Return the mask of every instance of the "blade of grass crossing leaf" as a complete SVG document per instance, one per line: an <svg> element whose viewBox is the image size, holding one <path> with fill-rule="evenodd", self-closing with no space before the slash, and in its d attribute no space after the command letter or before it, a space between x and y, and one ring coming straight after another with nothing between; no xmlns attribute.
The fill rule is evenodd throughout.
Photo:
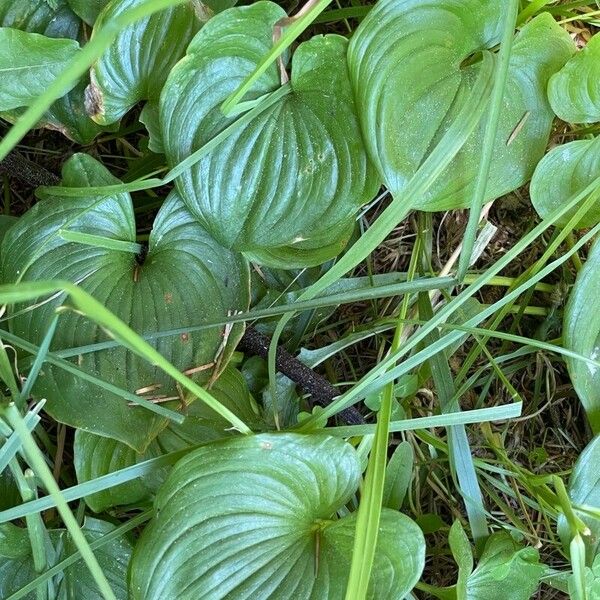
<svg viewBox="0 0 600 600"><path fill-rule="evenodd" d="M138 254L142 251L142 245L138 243L121 240L79 232L66 230L59 230L58 234L64 240L94 247L131 253Z"/></svg>
<svg viewBox="0 0 600 600"><path fill-rule="evenodd" d="M22 387L20 398L22 402L26 401L30 394L33 386L39 374L48 354L49 348L56 330L58 320L60 315L58 313L53 319L35 356L35 358L28 375Z"/></svg>
<svg viewBox="0 0 600 600"><path fill-rule="evenodd" d="M392 380L384 390L380 408L378 412L375 436L370 454L357 517L351 564L346 595L346 600L363 600L367 595L377 541L385 483L387 460L387 451L393 398L394 400L394 385ZM408 310L409 298L406 294L402 301L400 313L390 351L395 352L401 344L404 319ZM418 238L412 254L407 277L408 281L414 278L420 251L420 238Z"/></svg>
<svg viewBox="0 0 600 600"><path fill-rule="evenodd" d="M183 4L186 0L148 0L126 11L100 29L94 32L93 36L75 57L66 70L49 86L44 94L36 99L10 129L0 143L0 160L3 160L28 131L36 125L53 102L64 95L70 88L74 82L78 80L111 44L119 33L125 28L131 24L165 8L179 4Z"/></svg>
<svg viewBox="0 0 600 600"><path fill-rule="evenodd" d="M481 546L489 534L485 508L483 503L483 499L472 458L472 453L464 426L454 426L447 429L450 462L458 482L458 489L464 501L473 538L477 546ZM441 413L459 412L460 408L455 395L456 391L450 367L443 352L439 352L429 358L430 367L440 402ZM420 293L419 298L419 311L421 318L428 321L434 317L428 293ZM439 340L439 333L434 329L426 339L426 343L431 344Z"/></svg>
<svg viewBox="0 0 600 600"><path fill-rule="evenodd" d="M516 19L519 6L519 0L507 0L503 8L505 13L501 45L495 71L494 83L488 111L486 126L481 149L481 158L470 207L469 217L463 240L463 245L458 268L458 280L462 281L470 264L479 224L481 210L484 202L498 127L506 85Z"/></svg>
<svg viewBox="0 0 600 600"><path fill-rule="evenodd" d="M18 600L24 597L32 591L38 586L46 582L63 571L70 566L82 560L81 554L78 550L46 571L16 592L4 600ZM114 540L118 539L130 531L143 524L151 518L153 511L149 510L144 512L129 519L122 525L98 539L94 540L89 543L90 549L93 551L98 549Z"/></svg>
<svg viewBox="0 0 600 600"><path fill-rule="evenodd" d="M440 141L403 190L391 190L395 198L373 224L333 267L299 297L298 301L310 300L318 295L366 258L411 211L421 194L431 187L462 147L479 122L487 104L492 83L493 61L489 52L484 52L480 70L476 81L458 114ZM280 336L286 325L295 315L291 311L280 320L273 334L268 357L269 381L273 392L275 388L275 363L276 351Z"/></svg>
<svg viewBox="0 0 600 600"><path fill-rule="evenodd" d="M69 282L30 282L0 286L0 304L10 304L23 302L58 292L68 293L75 308L109 332L112 337L127 348L152 364L157 366L224 418L241 433L250 434L252 430L231 411L220 403L209 393L181 372L168 361L153 347L88 293Z"/></svg>
<svg viewBox="0 0 600 600"><path fill-rule="evenodd" d="M70 502L142 477L151 475L164 467L173 465L184 456L201 445L199 445L144 461L78 485L62 490L63 497ZM444 415L438 415L390 422L390 431L394 432L426 430L436 427L445 427L455 425L477 423L489 421L500 421L520 416L523 407L519 402L490 408L472 410ZM0 523L22 518L26 515L56 507L51 495L0 512ZM330 427L322 430L318 429L314 431L339 437L351 437L374 435L376 425ZM444 444L436 438L434 443Z"/></svg>
<svg viewBox="0 0 600 600"><path fill-rule="evenodd" d="M19 389L11 363L8 355L7 348L0 336L0 377L10 392L13 398L15 399L19 397Z"/></svg>
<svg viewBox="0 0 600 600"><path fill-rule="evenodd" d="M332 0L317 0L309 10L291 23L279 40L275 43L270 51L257 66L255 70L244 80L235 92L226 99L221 108L224 114L228 115L242 99L252 86L258 79L297 38L315 19L318 15L322 13Z"/></svg>
<svg viewBox="0 0 600 600"><path fill-rule="evenodd" d="M44 456L37 446L31 434L14 404L10 404L8 407L0 409L14 430L21 438L23 447L30 465L54 500L58 511L76 546L80 552L102 596L107 600L117 600L90 547L75 518L63 496L45 460Z"/></svg>

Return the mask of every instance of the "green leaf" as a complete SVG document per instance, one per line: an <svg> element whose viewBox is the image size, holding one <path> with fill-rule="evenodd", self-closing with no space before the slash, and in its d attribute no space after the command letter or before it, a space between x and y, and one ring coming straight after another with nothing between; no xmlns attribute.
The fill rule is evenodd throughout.
<svg viewBox="0 0 600 600"><path fill-rule="evenodd" d="M586 263L579 272L565 308L563 328L563 346L589 358L598 358L600 351L600 312L593 309L600 294L600 242L596 240L589 253ZM595 366L567 356L566 361L570 377L576 392L583 406L594 433L600 433L600 372Z"/></svg>
<svg viewBox="0 0 600 600"><path fill-rule="evenodd" d="M135 242L135 221L129 193L104 197L68 198L57 197L39 202L9 230L1 249L3 282L30 281L53 278L75 282L141 335L163 330L181 329L208 321L223 321L236 310L247 310L249 299L249 277L247 263L221 248L198 226L176 195L169 196L157 216L150 238L148 254L143 262L130 252L66 241L61 235L62 230L127 242ZM72 426L122 441L141 452L167 423L166 419L137 406L56 366L46 364L33 389L34 396L49 398L46 409L53 417ZM150 387L144 398L177 398L179 393L173 382L162 370L122 347L114 347L71 358L80 369L131 393ZM242 332L239 326L229 328L214 327L188 334L184 332L152 341L152 345L181 371L214 365L196 373L194 379L201 382L223 369ZM61 315L51 352L109 340L103 329L80 314L70 311ZM12 332L38 346L64 297L54 295L35 310L18 314L23 305L16 305L9 325ZM118 183L102 165L87 155L78 154L68 160L63 171L63 185L80 187ZM181 406L180 400L165 404Z"/></svg>
<svg viewBox="0 0 600 600"><path fill-rule="evenodd" d="M586 547L586 557L589 567L600 549L600 474L598 470L598 462L600 458L600 436L595 436L581 453L574 466L570 477L568 489L570 498L574 506L576 515L585 522L591 532L589 536L582 536ZM557 524L558 533L565 548L568 549L572 536L570 528L565 517L561 513ZM599 512L596 516L576 509L577 506L583 506Z"/></svg>
<svg viewBox="0 0 600 600"><path fill-rule="evenodd" d="M117 600L127 600L127 586L126 582L127 570L132 552L132 544L123 537L119 537L104 544L94 552L101 568L109 582ZM102 600L106 598L99 591L88 568L80 562L75 562L57 575L53 580L56 598L63 600ZM0 597L7 598L35 579L38 575L35 570L31 551L26 554L14 559L0 558ZM87 517L82 528L83 533L89 542L97 540L114 531L117 527L107 522ZM54 563L72 554L77 550L65 529L49 531L54 546L60 551ZM23 597L27 600L37 600L39 596L32 592Z"/></svg>
<svg viewBox="0 0 600 600"><path fill-rule="evenodd" d="M587 45L568 61L566 65L550 79L548 90L549 99L553 110L562 120L572 123L584 123L600 121L600 35L596 34L590 40Z"/></svg>
<svg viewBox="0 0 600 600"><path fill-rule="evenodd" d="M388 463L386 471L382 502L383 506L387 507L391 509L400 510L407 492L411 480L414 460L414 453L410 442L403 441L397 446Z"/></svg>
<svg viewBox="0 0 600 600"><path fill-rule="evenodd" d="M482 50L493 48L500 40L504 16L495 3L484 0L468 0L457 4L451 0L441 0L433 4L415 0L380 0L358 27L349 45L348 62L363 132L369 154L393 195L399 196L411 178L454 120L466 91L472 87L479 71L479 64L476 60ZM485 199L492 200L524 184L530 177L548 142L553 115L546 97L546 87L549 77L564 65L575 49L567 33L546 13L527 23L514 41L509 66L502 111L499 120L494 153ZM484 118L433 187L417 202L417 207L426 210L444 210L468 206L478 171L485 124Z"/></svg>
<svg viewBox="0 0 600 600"><path fill-rule="evenodd" d="M459 520L455 520L450 530L448 539L450 548L453 556L458 566L458 575L456 587L456 598L460 600L466 600L467 596L467 587L469 578L473 570L473 551L463 527Z"/></svg>
<svg viewBox="0 0 600 600"><path fill-rule="evenodd" d="M10 523L2 523L0 526L0 557L11 559L21 558L31 553L31 546L28 534L27 529L16 526Z"/></svg>
<svg viewBox="0 0 600 600"><path fill-rule="evenodd" d="M89 25L93 25L99 14L110 1L111 0L67 0L72 10L83 20Z"/></svg>
<svg viewBox="0 0 600 600"><path fill-rule="evenodd" d="M52 9L44 0L30 0L26 3L19 0L0 0L0 26L11 27L24 31L41 34L53 38L80 39L81 21L71 10L66 0L58 0L56 9ZM36 126L59 131L72 140L82 144L88 144L102 131L106 129L93 122L85 112L84 101L84 91L89 79L86 75L70 92L55 102ZM24 111L22 107L1 114L3 118L13 123Z"/></svg>
<svg viewBox="0 0 600 600"><path fill-rule="evenodd" d="M101 476L158 456L162 454L157 442L153 441L141 454L137 452L129 446L114 439L104 437L82 430L77 430L75 435L74 450L74 463L78 483L89 481ZM160 483L160 479L146 476L91 495L85 498L85 502L94 512L98 513L113 507L121 505L134 504L148 498L157 488Z"/></svg>
<svg viewBox="0 0 600 600"><path fill-rule="evenodd" d="M127 571L133 548L131 543L124 537L120 537L103 545L93 552L115 595L118 600L127 600ZM64 570L63 589L58 592L64 600L103 600L104 596L99 591L88 569L78 562ZM101 538L115 530L115 526L102 520L86 517L82 530L88 541L92 542ZM63 536L65 543L64 555L69 555L76 551L76 547L65 532Z"/></svg>
<svg viewBox="0 0 600 600"><path fill-rule="evenodd" d="M343 599L345 592L356 520L354 514L336 520L336 513L352 497L360 482L360 462L356 451L343 441L326 436L304 436L296 434L263 434L210 445L191 453L176 465L157 497L157 515L144 532L136 547L130 570L130 592L132 599L192 597L209 599L227 597L265 599L314 598ZM424 539L418 527L404 515L384 508L370 591L370 598L403 598L418 580L424 564Z"/></svg>
<svg viewBox="0 0 600 600"><path fill-rule="evenodd" d="M185 420L182 424L170 423L146 449L142 454L137 452L122 442L80 430L76 430L74 448L74 464L79 484L162 455L223 438L236 433L225 419L216 414L202 402L194 402L188 407ZM168 471L163 469L140 478L115 487L110 488L86 497L85 501L92 510L100 512L112 507L131 504L146 500L153 495L166 478ZM258 418L258 410L241 373L229 366L211 388L212 395L224 406L231 410L246 423L255 423Z"/></svg>
<svg viewBox="0 0 600 600"><path fill-rule="evenodd" d="M68 39L54 39L34 33L29 33L6 27L0 27L0 76L2 83L0 87L0 112L20 107L27 106L41 94L67 66L79 51L79 45L76 41ZM63 90L66 94L70 88Z"/></svg>
<svg viewBox="0 0 600 600"><path fill-rule="evenodd" d="M170 423L168 427L159 434L157 440L164 453L172 452L200 444L220 439L237 433L231 426L229 422L214 412L202 402L194 402L188 408L185 421L181 424ZM230 410L244 422L254 428L261 428L258 408L249 391L247 383L239 371L229 366L210 389L212 395L224 406Z"/></svg>
<svg viewBox="0 0 600 600"><path fill-rule="evenodd" d="M582 191L591 183L600 177L600 137L593 139L585 139L573 141L559 146L553 149L540 161L533 175L530 188L530 196L534 207L540 217L545 218L553 211L564 204L566 200L575 194ZM592 227L600 221L600 205L596 203L577 224L577 228L587 228ZM556 222L557 226L564 226L574 214L578 207L574 207Z"/></svg>
<svg viewBox="0 0 600 600"><path fill-rule="evenodd" d="M51 38L66 38L75 40L79 38L81 27L81 21L70 8L67 0L57 0L56 7L52 8L45 0L0 0L0 22L3 27L9 27L23 31L42 34Z"/></svg>
<svg viewBox="0 0 600 600"><path fill-rule="evenodd" d="M230 136L177 179L178 189L189 208L224 246L248 253L256 260L279 267L290 258L294 267L313 265L332 256L344 243L359 207L372 198L380 183L366 156L358 124L346 66L347 40L337 35L317 36L299 45L293 56L290 83L281 90L278 68L273 63L256 82L247 96L249 103L277 89L282 95L244 125L239 125ZM256 67L271 47L274 24L285 15L283 9L270 2L259 2L247 7L230 9L211 19L194 38L185 57L172 71L161 95L160 116L166 155L173 168L235 121L221 112L222 103Z"/></svg>
<svg viewBox="0 0 600 600"><path fill-rule="evenodd" d="M600 555L597 554L591 567L585 567L585 592L589 600L595 600L600 597ZM570 598L576 598L576 591L575 576L571 575L568 580L568 587Z"/></svg>
<svg viewBox="0 0 600 600"><path fill-rule="evenodd" d="M110 48L94 64L90 72L92 81L86 90L86 107L89 114L97 123L106 124L117 122L129 109L142 100L157 102L164 83L171 69L184 54L187 46L202 24L192 1L156 13L122 29ZM145 0L118 0L109 3L95 21L94 32L105 27L125 12L138 5Z"/></svg>
<svg viewBox="0 0 600 600"><path fill-rule="evenodd" d="M469 577L467 583L467 600L489 600L493 598L501 598L505 600L528 600L538 588L540 579L545 569L544 565L539 562L539 552L531 547L523 548L506 532L500 532L490 536L477 567Z"/></svg>

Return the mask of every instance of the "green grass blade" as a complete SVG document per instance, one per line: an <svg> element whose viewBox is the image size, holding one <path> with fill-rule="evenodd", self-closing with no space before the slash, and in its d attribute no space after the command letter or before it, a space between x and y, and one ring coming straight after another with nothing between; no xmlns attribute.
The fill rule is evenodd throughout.
<svg viewBox="0 0 600 600"><path fill-rule="evenodd" d="M505 92L515 27L515 23L519 6L519 0L507 0L503 9L505 13L505 18L499 55L495 71L494 83L488 111L487 120L481 150L481 159L470 205L469 217L463 240L463 244L457 274L457 278L462 281L469 267L477 234L482 206L484 202L492 160L500 115Z"/></svg>
<svg viewBox="0 0 600 600"><path fill-rule="evenodd" d="M44 456L37 446L29 430L14 404L8 406L0 409L14 430L20 437L29 464L53 498L59 513L74 542L87 566L102 596L107 600L117 600L107 580L75 518L61 492L45 460Z"/></svg>

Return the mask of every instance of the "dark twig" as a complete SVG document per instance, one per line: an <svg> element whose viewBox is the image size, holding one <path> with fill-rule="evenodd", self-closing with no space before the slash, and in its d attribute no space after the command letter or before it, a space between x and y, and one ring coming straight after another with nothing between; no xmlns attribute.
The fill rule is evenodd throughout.
<svg viewBox="0 0 600 600"><path fill-rule="evenodd" d="M19 153L13 151L6 156L0 163L0 172L4 172L11 177L17 178L33 187L44 186L50 186L57 185L61 179L43 167L26 158Z"/></svg>
<svg viewBox="0 0 600 600"><path fill-rule="evenodd" d="M317 404L325 406L331 403L334 398L340 395L339 391L328 381L288 352L284 348L278 347L276 357L276 364L277 370L299 385L305 392L309 393ZM239 345L240 349L246 352L266 359L270 342L270 338L251 327L248 327ZM355 407L350 407L340 412L340 417L348 424L352 425L365 423L363 417Z"/></svg>

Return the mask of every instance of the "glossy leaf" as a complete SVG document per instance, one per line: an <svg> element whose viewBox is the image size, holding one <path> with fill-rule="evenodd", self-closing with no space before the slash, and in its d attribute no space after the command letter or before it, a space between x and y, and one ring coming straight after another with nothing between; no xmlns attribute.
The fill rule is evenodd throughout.
<svg viewBox="0 0 600 600"><path fill-rule="evenodd" d="M600 473L598 469L598 463L600 459L600 436L595 436L581 453L574 466L569 482L568 491L572 503L577 506L586 506L600 511ZM577 516L585 522L591 532L589 536L583 536L586 547L586 560L590 566L600 547L600 518L575 510ZM567 521L561 513L558 522L558 532L564 547L568 548L572 536Z"/></svg>
<svg viewBox="0 0 600 600"><path fill-rule="evenodd" d="M109 2L111 0L68 0L68 2L74 12L89 25L93 25L99 14Z"/></svg>
<svg viewBox="0 0 600 600"><path fill-rule="evenodd" d="M539 562L539 554L537 550L531 547L523 548L512 538L508 532L500 532L492 535L486 543L484 551L478 564L467 580L467 600L489 600L493 598L501 598L505 600L529 600L538 588L540 579L545 569L544 565Z"/></svg>
<svg viewBox="0 0 600 600"><path fill-rule="evenodd" d="M12 523L2 523L0 526L0 557L11 559L21 558L31 553L31 546L28 534L27 529L13 525Z"/></svg>
<svg viewBox="0 0 600 600"><path fill-rule="evenodd" d="M65 39L55 39L34 33L30 33L6 27L0 27L0 110L5 111L20 107L27 106L41 94L67 66L73 58L80 50L79 45L75 40ZM70 89L64 89L66 94Z"/></svg>
<svg viewBox="0 0 600 600"><path fill-rule="evenodd" d="M232 431L229 423L214 413L201 402L194 402L188 407L184 424L170 423L142 453L137 452L122 442L80 430L75 433L74 462L78 482L82 483L166 453L179 450L226 437L237 432ZM97 513L110 508L145 501L154 494L167 475L167 469L99 492L85 498L86 504ZM211 388L212 395L224 405L231 410L247 424L254 424L258 419L258 411L241 374L233 368L227 368Z"/></svg>
<svg viewBox="0 0 600 600"><path fill-rule="evenodd" d="M80 39L81 21L71 10L66 0L57 0L55 10L44 0L30 0L26 2L19 0L0 0L0 26L10 27L55 38ZM85 110L84 103L84 91L88 81L86 76L67 94L55 102L37 125L59 131L70 139L82 144L88 144L104 129L90 119ZM22 108L3 113L2 117L13 123L23 112Z"/></svg>
<svg viewBox="0 0 600 600"><path fill-rule="evenodd" d="M208 446L191 453L177 464L157 497L157 515L144 532L135 550L130 572L130 594L133 599L190 597L212 599L229 597L263 599L344 598L355 527L355 514L335 520L336 514L356 491L360 478L360 462L356 451L343 441L326 436L303 436L296 434L263 434ZM370 591L370 598L403 598L418 580L424 564L424 539L417 525L400 513L384 509Z"/></svg>
<svg viewBox="0 0 600 600"><path fill-rule="evenodd" d="M80 429L75 432L74 453L74 463L78 482L82 483L135 464L158 456L162 454L156 441L152 441L145 451L139 453L124 443L114 439L103 437ZM101 491L86 497L85 502L93 511L98 513L116 506L133 504L146 499L156 490L160 481L150 477L141 478Z"/></svg>
<svg viewBox="0 0 600 600"><path fill-rule="evenodd" d="M600 35L596 34L590 40L563 68L550 79L548 90L549 98L553 110L562 120L572 123L584 123L600 121Z"/></svg>
<svg viewBox="0 0 600 600"><path fill-rule="evenodd" d="M380 0L358 27L349 44L348 62L362 128L369 154L391 192L398 196L453 120L467 90L473 86L479 69L477 58L480 52L499 44L504 16L490 0L468 0L462 1ZM485 199L492 200L517 188L529 179L548 142L553 115L546 97L546 88L549 77L561 68L575 50L567 33L546 13L528 22L514 40L505 92ZM446 210L469 205L479 165L485 122L484 118L443 174L416 205L422 210Z"/></svg>
<svg viewBox="0 0 600 600"><path fill-rule="evenodd" d="M600 137L595 138L578 140L558 146L550 151L539 163L532 178L530 189L530 196L534 207L539 215L544 218L561 206L570 198L582 191L590 184L600 176ZM600 205L594 205L578 223L578 228L587 228L595 226L600 220ZM564 226L576 211L576 206L557 222L557 226Z"/></svg>
<svg viewBox="0 0 600 600"><path fill-rule="evenodd" d="M3 27L9 27L28 32L37 33L53 38L67 38L75 40L79 38L81 26L81 21L70 8L67 0L56 0L56 8L52 8L46 0L28 0L24 2L20 0L0 0L0 22Z"/></svg>
<svg viewBox="0 0 600 600"><path fill-rule="evenodd" d="M592 247L585 264L579 272L565 309L563 328L563 343L565 347L580 354L597 360L600 355L600 312L593 309L600 294L600 244L597 240ZM583 406L594 433L600 433L600 371L596 366L567 356L566 361L570 377L576 392Z"/></svg>
<svg viewBox="0 0 600 600"><path fill-rule="evenodd" d="M94 552L98 562L109 582L117 600L127 600L126 576L133 545L122 536L103 545ZM76 562L54 577L55 597L64 600L103 600L104 596L100 594L88 569L82 562ZM0 597L7 598L37 577L30 548L29 553L14 559L0 558ZM87 517L81 529L89 542L94 541L114 531L115 527L111 523ZM50 535L53 546L60 551L56 563L74 553L76 549L65 530L51 530ZM25 600L35 600L40 597L34 591L24 596Z"/></svg>
<svg viewBox="0 0 600 600"><path fill-rule="evenodd" d="M86 108L91 117L100 124L109 124L118 121L129 109L142 100L157 102L164 83L171 69L184 54L187 46L202 24L198 2L191 1L158 12L137 22L122 30L108 50L94 64L90 72L92 81L86 90ZM103 28L120 15L140 4L142 0L114 0L99 14L94 27L95 31Z"/></svg>
<svg viewBox="0 0 600 600"><path fill-rule="evenodd" d="M91 234L109 241L135 242L135 224L131 199L127 193L104 197L65 198L57 197L39 202L9 230L1 249L3 282L61 279L76 282L140 334L226 320L234 310L246 310L249 302L249 273L244 261L221 248L197 225L176 195L169 196L156 218L144 264L131 252L71 241L68 235ZM70 425L122 441L141 452L166 424L166 420L56 366L45 365L33 390L34 395L49 398L45 409L55 418ZM164 372L123 348L119 347L80 355L73 360L80 369L130 392L151 387L145 398L179 396L176 387ZM159 338L152 343L163 356L182 371L216 363L216 368L223 369L242 331L238 326L231 329L223 346L223 327L215 327L193 333ZM89 320L72 311L62 316L50 350L69 349L109 339L104 331ZM54 297L34 310L18 314L22 306L14 307L14 318L10 320L11 331L39 345L63 298ZM86 155L76 155L67 162L63 171L63 185L79 187L119 183L98 162ZM193 375L199 381L206 381L215 369L207 368Z"/></svg>
<svg viewBox="0 0 600 600"><path fill-rule="evenodd" d="M336 34L316 37L299 45L293 56L289 92L273 101L246 124L242 125L177 180L178 189L189 208L223 245L249 254L256 260L277 266L291 257L295 266L313 265L338 251L359 207L372 198L380 183L365 154L346 68L347 41ZM193 39L185 57L172 71L161 95L160 116L166 155L171 166L175 166L234 122L235 117L225 117L220 105L256 67L271 47L274 24L285 15L283 9L270 2L257 2L250 6L231 9L212 18ZM274 63L255 83L246 99L253 100L280 88L278 68Z"/></svg>
<svg viewBox="0 0 600 600"><path fill-rule="evenodd" d="M131 543L124 537L119 537L93 551L103 572L107 578L117 600L127 600L127 571L133 548ZM63 589L65 600L103 600L103 596L99 592L89 570L80 563L76 563L64 570ZM89 542L97 540L114 531L115 526L102 520L86 517L82 530ZM63 539L65 543L65 554L71 554L77 550L64 532Z"/></svg>

